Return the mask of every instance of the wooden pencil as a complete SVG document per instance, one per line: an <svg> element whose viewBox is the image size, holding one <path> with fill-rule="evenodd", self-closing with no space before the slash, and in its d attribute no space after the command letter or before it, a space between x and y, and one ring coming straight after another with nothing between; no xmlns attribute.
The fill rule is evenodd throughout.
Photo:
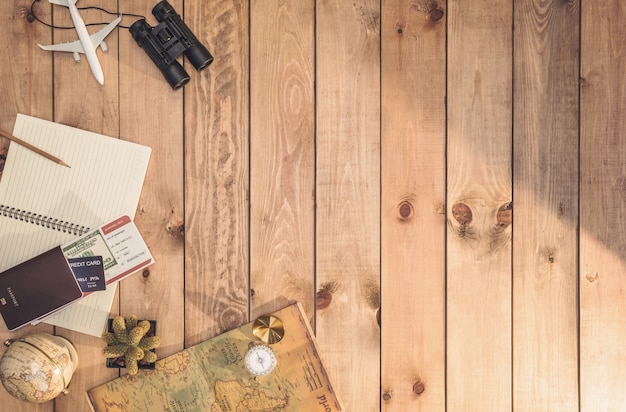
<svg viewBox="0 0 626 412"><path fill-rule="evenodd" d="M48 159L53 161L58 164L68 167L70 166L60 159L22 140L5 131L0 129L0 135L38 154Z"/></svg>

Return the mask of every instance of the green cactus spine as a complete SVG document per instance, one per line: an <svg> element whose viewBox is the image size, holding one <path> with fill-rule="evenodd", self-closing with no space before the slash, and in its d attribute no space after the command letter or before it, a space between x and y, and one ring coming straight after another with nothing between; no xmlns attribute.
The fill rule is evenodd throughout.
<svg viewBox="0 0 626 412"><path fill-rule="evenodd" d="M113 332L104 332L102 336L107 345L103 350L103 353L106 358L116 358L123 357L127 369L129 374L134 376L138 371L138 362L142 360L147 363L151 363L156 361L156 355L152 350L160 345L160 338L156 336L145 336L150 328L150 322L146 320L138 321L135 315L125 318L117 315L112 322L112 328Z"/></svg>

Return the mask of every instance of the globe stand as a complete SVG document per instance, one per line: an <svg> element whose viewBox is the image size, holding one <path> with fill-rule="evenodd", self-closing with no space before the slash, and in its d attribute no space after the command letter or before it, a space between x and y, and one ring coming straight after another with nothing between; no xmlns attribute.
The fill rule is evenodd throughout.
<svg viewBox="0 0 626 412"><path fill-rule="evenodd" d="M0 378L6 390L13 396L23 401L39 403L53 399L61 393L67 394L70 381L78 365L78 354L71 342L63 337L46 334L31 334L22 338L5 340L4 344L7 348L0 361Z"/></svg>

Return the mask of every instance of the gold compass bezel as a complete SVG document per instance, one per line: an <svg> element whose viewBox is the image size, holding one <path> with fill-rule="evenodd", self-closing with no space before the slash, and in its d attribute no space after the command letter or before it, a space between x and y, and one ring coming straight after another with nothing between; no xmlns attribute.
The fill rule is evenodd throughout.
<svg viewBox="0 0 626 412"><path fill-rule="evenodd" d="M285 331L283 322L275 316L271 315L264 315L256 319L253 324L252 329L253 335L262 342L267 345L271 345L277 343L284 338Z"/></svg>

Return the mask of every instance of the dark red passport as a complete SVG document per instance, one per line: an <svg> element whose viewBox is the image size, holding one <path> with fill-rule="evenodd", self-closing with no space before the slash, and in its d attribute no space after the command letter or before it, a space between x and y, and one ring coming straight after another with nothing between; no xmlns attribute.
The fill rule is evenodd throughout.
<svg viewBox="0 0 626 412"><path fill-rule="evenodd" d="M82 297L83 293L60 247L57 247L0 273L0 312L9 330L14 330L69 304Z"/></svg>

